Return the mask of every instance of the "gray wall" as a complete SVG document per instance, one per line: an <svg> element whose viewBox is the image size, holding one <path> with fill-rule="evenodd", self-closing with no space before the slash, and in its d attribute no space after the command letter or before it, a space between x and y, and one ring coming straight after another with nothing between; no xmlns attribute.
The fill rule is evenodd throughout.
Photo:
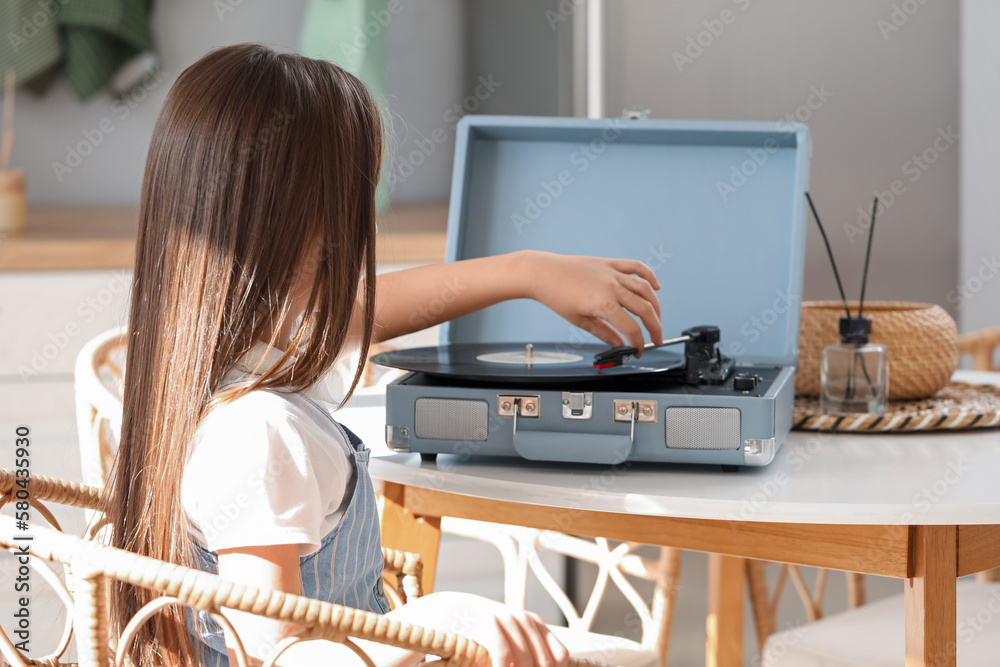
<svg viewBox="0 0 1000 667"><path fill-rule="evenodd" d="M392 157L391 196L394 201L448 199L456 118L452 112L455 104L468 106L464 98L473 93L464 85L463 28L466 13L462 0L403 0L405 9L388 27L389 67L388 75L389 107L392 118Z"/></svg>
<svg viewBox="0 0 1000 667"><path fill-rule="evenodd" d="M147 145L159 109L169 87L181 71L213 47L246 41L263 42L284 50L296 50L305 0L284 0L280 3L246 0L220 17L211 3L200 0L171 0L158 3L153 23L161 55L163 73L152 89L123 104L102 93L87 103L77 101L64 81L59 81L43 98L24 92L18 96L16 112L16 139L12 163L28 172L30 201L34 204L132 204L137 201ZM441 111L462 98L462 24L464 17L459 0L404 0L404 10L393 18L388 28L390 106L397 144L404 145L441 124ZM400 186L398 199L439 199L446 196L450 172L452 144L447 145ZM101 139L71 172L56 175L52 162L66 163L67 146L75 147L88 136ZM103 123L114 127L110 133L93 134Z"/></svg>
<svg viewBox="0 0 1000 667"><path fill-rule="evenodd" d="M389 74L390 105L394 122L393 200L400 201L448 199L456 122L465 114L507 114L558 115L561 107L560 68L565 65L563 53L569 49L568 33L554 30L545 17L545 12L557 6L558 0L408 0L415 3L389 29L390 67Z"/></svg>
<svg viewBox="0 0 1000 667"><path fill-rule="evenodd" d="M893 13L894 0L771 0L706 0L699 2L635 0L608 3L608 111L639 104L651 107L655 117L781 120L798 112L814 133L811 189L825 218L849 294L859 291L865 237L858 222L875 191L889 192L894 181L904 194L883 198L869 284L870 298L935 301L957 314L959 275L959 151L956 143L939 153L933 146L939 131L959 131L959 3L924 3L912 16ZM558 1L408 0L389 26L389 106L394 117L394 201L443 199L448 196L457 106L459 112L547 114L567 113L570 105L572 15L557 23ZM155 22L165 75L152 91L125 108L106 95L81 105L62 81L42 99L24 93L18 97L14 163L29 172L29 195L34 204L135 203L149 135L164 94L178 73L211 47L242 41L261 41L292 50L297 43L304 0L275 3L246 0L220 19L211 3L198 0L159 2ZM978 189L967 195L962 276L972 278L982 263L982 244L1000 244L988 231L993 202L981 195L993 172L991 148L980 148L970 172ZM810 226L805 298L832 298L837 295L817 232ZM51 166L106 119L115 127L80 165L59 179ZM975 295L982 312L967 323L978 327L995 321L1000 289L990 282ZM977 77L995 81L989 52L990 32L981 27ZM977 99L978 86L965 94L976 105L980 138L992 128L988 101ZM989 0L968 0L983 16L972 26L993 26ZM685 54L690 38L708 45L691 49L692 62L676 64L674 53ZM926 151L937 160L924 172L912 160ZM501 84L477 99L481 77Z"/></svg>
<svg viewBox="0 0 1000 667"><path fill-rule="evenodd" d="M996 37L996 29L1000 22L1000 5L994 0L965 0L963 6L962 33L962 124L964 140L962 151L962 224L960 238L960 263L958 277L950 292L959 314L959 323L963 330L970 331L990 326L1000 326L1000 265L996 264L1000 256L1000 167L997 160L1000 149L1000 125L996 111L1000 102L1000 44Z"/></svg>
<svg viewBox="0 0 1000 667"><path fill-rule="evenodd" d="M156 116L168 89L181 71L213 47L247 41L261 41L283 48L292 48L297 42L303 0L286 0L280 3L246 1L220 17L211 3L203 0L170 0L157 3L154 29L162 60L163 77L149 93L123 106L106 94L97 95L85 104L77 100L64 80L60 80L41 98L19 90L16 112L16 135L12 163L28 172L28 200L33 204L131 204L137 202L147 146ZM100 142L71 172L62 174L61 180L54 172L52 162L67 163L67 146L75 147L101 126L102 121L113 126L113 132L102 134Z"/></svg>
<svg viewBox="0 0 1000 667"><path fill-rule="evenodd" d="M859 207L868 212L875 191L888 191L895 180L906 191L891 200L885 196L877 222L867 294L870 298L938 302L955 312L955 304L946 304L947 293L955 287L958 263L959 151L957 143L937 145L946 148L924 172L914 165L911 158L933 148L939 130L959 132L959 3L886 0L704 0L697 2L636 0L609 3L609 113L637 103L652 108L654 117L764 120L778 121L800 110L812 133L811 190L825 224L850 299L860 291L866 235L851 233L858 225ZM806 299L836 298L837 291L818 232L810 219L804 295ZM913 15L894 16L900 29L881 31L893 21L893 7L905 4L919 7ZM693 62L675 64L674 52L685 54L690 38L708 45L691 49ZM824 90L825 102L812 93ZM706 31L705 20L719 35Z"/></svg>
<svg viewBox="0 0 1000 667"><path fill-rule="evenodd" d="M465 112L558 114L557 33L544 19L544 9L555 6L557 0L515 0L402 0L402 11L392 16L385 32L388 43L388 104L392 119L394 155L394 201L446 199L449 192L455 122ZM23 91L16 102L17 135L12 163L28 172L30 201L34 204L132 204L137 201L145 154L155 118L167 91L180 72L212 47L247 41L263 42L281 49L296 50L305 0L244 0L222 15L206 0L165 0L158 3L153 25L162 58L162 74L151 88L123 104L105 94L81 104L61 80L42 98ZM67 173L55 174L52 162L67 164L68 147L74 147L94 137L94 149ZM485 89L480 78L501 84ZM102 122L114 129L107 133L98 132ZM517 49L511 48L511 35L517 35Z"/></svg>

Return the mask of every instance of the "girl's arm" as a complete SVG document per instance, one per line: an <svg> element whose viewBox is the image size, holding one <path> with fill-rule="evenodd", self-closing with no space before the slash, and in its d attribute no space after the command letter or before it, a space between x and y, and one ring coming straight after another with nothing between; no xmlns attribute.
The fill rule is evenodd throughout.
<svg viewBox="0 0 1000 667"><path fill-rule="evenodd" d="M218 574L227 580L241 582L267 589L299 595L301 591L298 544L219 549ZM302 627L289 623L283 623L244 612L224 610L224 614L234 627L244 644L244 648L254 664L260 664L269 657L275 645L282 639L297 632ZM292 667L331 664L362 665L353 652L339 644L322 641L310 641L289 648L278 661L280 667ZM411 652L377 644L365 643L364 648L379 667L405 667L418 664L420 656ZM237 665L234 644L228 636L229 665Z"/></svg>
<svg viewBox="0 0 1000 667"><path fill-rule="evenodd" d="M509 299L530 298L539 301L570 322L612 345L623 344L622 334L630 345L643 349L643 331L632 315L642 322L654 343L662 342L660 307L655 291L661 287L652 271L640 261L573 256L528 250L502 255L434 265L384 274L377 277L375 324L373 342L383 341L423 329ZM360 321L360 303L356 311L355 323Z"/></svg>
<svg viewBox="0 0 1000 667"><path fill-rule="evenodd" d="M463 593L435 593L423 597L387 614L398 620L440 630L459 633L478 642L490 652L494 667L563 667L570 656L537 615L512 609L494 601ZM219 550L219 575L231 581L243 582L256 586L300 595L299 545L276 545ZM266 660L275 644L301 628L293 624L285 624L243 612L224 610L243 642L248 655L258 664ZM325 641L308 641L290 647L278 661L279 667L311 667L315 665L363 665L359 658L343 645ZM423 655L377 643L357 641L379 667L411 667L419 663ZM238 664L230 640L229 665Z"/></svg>
<svg viewBox="0 0 1000 667"><path fill-rule="evenodd" d="M277 545L271 546L243 547L239 549L220 549L218 553L218 568L220 576L230 581L240 582L266 589L300 594L299 545ZM272 647L284 637L301 629L293 624L286 624L244 612L226 609L222 612L233 625L242 641L249 657L262 661L269 655ZM232 639L226 636L229 649L229 665L237 665Z"/></svg>

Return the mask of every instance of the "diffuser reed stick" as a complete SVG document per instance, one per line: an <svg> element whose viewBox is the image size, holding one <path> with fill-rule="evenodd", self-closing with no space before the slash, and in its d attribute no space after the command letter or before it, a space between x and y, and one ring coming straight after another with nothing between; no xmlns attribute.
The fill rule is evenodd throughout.
<svg viewBox="0 0 1000 667"><path fill-rule="evenodd" d="M872 211L865 260L861 290L859 302L859 308L858 317L860 318L863 314L863 309L866 285L870 256L878 205L878 198L876 194L873 201Z"/></svg>
<svg viewBox="0 0 1000 667"><path fill-rule="evenodd" d="M828 254L837 284L843 303L847 317L851 317L845 294L828 239L817 212L816 208L808 191L804 194L818 226Z"/></svg>

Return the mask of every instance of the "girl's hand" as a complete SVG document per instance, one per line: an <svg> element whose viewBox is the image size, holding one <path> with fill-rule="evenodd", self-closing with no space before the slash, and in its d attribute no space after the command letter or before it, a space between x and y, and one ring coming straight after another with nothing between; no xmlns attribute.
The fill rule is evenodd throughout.
<svg viewBox="0 0 1000 667"><path fill-rule="evenodd" d="M493 667L566 667L570 654L535 613L513 609L496 601L465 593L444 592L430 594L391 612L390 616L421 625L459 634L475 641L490 652Z"/></svg>
<svg viewBox="0 0 1000 667"><path fill-rule="evenodd" d="M466 635L489 650L493 667L566 667L570 653L552 633L537 614L511 608L482 598L474 608L464 610L463 618L471 623Z"/></svg>
<svg viewBox="0 0 1000 667"><path fill-rule="evenodd" d="M529 296L545 305L571 323L587 331L612 346L624 345L622 334L630 346L638 348L640 357L644 344L643 331L632 315L637 316L648 331L654 344L663 343L660 304L654 290L659 290L660 284L652 270L641 262L634 260L562 255L529 250L524 256L526 287Z"/></svg>
<svg viewBox="0 0 1000 667"><path fill-rule="evenodd" d="M640 261L564 255L531 250L523 250L504 254L433 265L380 274L377 280L376 318L373 342L383 341L424 329L510 299L530 298L540 302L570 322L611 345L623 345L623 337L641 352L643 345L643 330L633 316L637 317L649 332L652 343L662 343L660 307L655 291L660 285L652 271ZM353 335L359 336L363 313L359 299L352 322Z"/></svg>

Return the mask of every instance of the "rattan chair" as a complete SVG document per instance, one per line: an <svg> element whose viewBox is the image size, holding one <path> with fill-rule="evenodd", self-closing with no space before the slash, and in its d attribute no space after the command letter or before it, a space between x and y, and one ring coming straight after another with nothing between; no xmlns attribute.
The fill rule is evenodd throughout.
<svg viewBox="0 0 1000 667"><path fill-rule="evenodd" d="M74 372L74 390L80 451L82 478L85 483L100 488L105 487L117 447L122 419L122 399L127 341L124 329L117 328L106 331L88 342L77 356ZM393 379L398 373L377 368L372 364L367 364L353 401L359 402L384 390L384 385ZM357 363L357 353L347 355L339 361L330 376L333 384L330 388L334 395L345 393ZM386 348L373 345L370 354L374 354Z"/></svg>
<svg viewBox="0 0 1000 667"><path fill-rule="evenodd" d="M768 639L776 635L778 607L786 582L791 579L810 623L818 621L824 617L823 605L828 579L828 570L815 567L815 578L811 589L806 581L800 566L784 563L773 563L757 560L747 560L747 584L759 650L762 656L767 654ZM856 609L866 603L865 575L854 572L844 572L846 579L849 609ZM768 568L777 568L777 576L773 587L768 587Z"/></svg>
<svg viewBox="0 0 1000 667"><path fill-rule="evenodd" d="M751 595L761 650L758 665L765 667L902 667L905 661L905 606L903 593L865 604L863 588L848 597L849 610L824 616L822 590L826 579L824 571L819 571L815 590L809 591L800 575L791 575L806 605L809 623L776 628L775 617L779 593L769 594L762 578L765 564L755 560L750 565L762 572L750 578ZM1000 652L1000 635L991 624L1000 600L1000 585L959 580L956 587L957 649L958 664L962 667L994 667ZM849 580L861 576L847 572ZM797 572L792 566L787 566L789 572Z"/></svg>
<svg viewBox="0 0 1000 667"><path fill-rule="evenodd" d="M531 573L567 620L567 627L549 626L558 638L568 647L572 654L631 667L666 666L676 591L680 572L681 549L661 548L657 559L644 558L636 552L642 545L634 543L612 543L603 538L587 539L552 531L445 517L442 521L441 532L490 544L498 550L504 564L504 604L525 610L529 578ZM596 581L581 614L546 566L546 552L597 565ZM593 632L592 627L601 603L611 588L617 588L630 606L629 617L637 620L642 634L639 641ZM655 584L651 605L636 589L629 578L651 581Z"/></svg>
<svg viewBox="0 0 1000 667"><path fill-rule="evenodd" d="M74 391L80 449L82 479L87 485L104 488L117 447L122 419L122 391L124 372L124 359L127 341L123 329L112 329L101 334L88 342L77 356L74 372ZM93 518L88 511L88 519Z"/></svg>
<svg viewBox="0 0 1000 667"><path fill-rule="evenodd" d="M18 667L32 665L59 666L70 644L70 636L75 637L80 664L107 666L116 645L115 665L122 665L124 650L141 625L166 606L183 605L210 613L234 639L239 665L247 665L247 657L238 636L219 610L226 608L303 626L299 633L282 641L264 667L271 665L289 647L299 642L320 639L341 643L357 653L368 667L374 664L352 639L363 639L439 657L442 665L487 667L490 663L486 649L455 633L427 629L374 614L308 598L227 581L217 576L115 549L91 540L64 534L44 501L96 511L101 491L94 487L33 475L26 485L19 484L15 471L0 469L0 508L28 494L32 508L50 523L50 528L30 523L27 529L10 516L0 514L0 547L16 552L23 544L30 544L31 565L57 592L69 611L62 639L53 654L32 660L22 655L0 622L0 661ZM118 638L109 636L105 589L111 579L161 592L162 596L139 611ZM385 589L395 605L419 595L421 570L418 556L384 549L387 575L397 580ZM69 586L48 562L67 565ZM577 667L598 664L574 658L570 664Z"/></svg>
<svg viewBox="0 0 1000 667"><path fill-rule="evenodd" d="M1000 364L994 361L996 349L1000 346L1000 327L990 327L971 333L960 335L958 339L959 356L971 355L974 369L981 371L1000 371Z"/></svg>
<svg viewBox="0 0 1000 667"><path fill-rule="evenodd" d="M974 370L981 371L1000 371L1000 363L995 362L996 351L1000 344L1000 327L990 327L971 333L960 335L958 341L959 356L971 356ZM1000 567L977 574L977 582L1000 582Z"/></svg>

